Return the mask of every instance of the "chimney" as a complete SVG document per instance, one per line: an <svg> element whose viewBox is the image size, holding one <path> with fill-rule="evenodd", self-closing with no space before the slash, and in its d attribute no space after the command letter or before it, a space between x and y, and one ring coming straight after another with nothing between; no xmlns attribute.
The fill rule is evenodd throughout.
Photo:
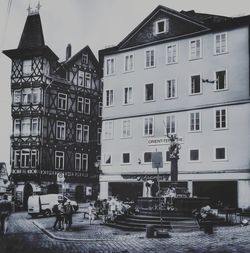
<svg viewBox="0 0 250 253"><path fill-rule="evenodd" d="M71 56L71 44L68 44L66 48L66 62Z"/></svg>

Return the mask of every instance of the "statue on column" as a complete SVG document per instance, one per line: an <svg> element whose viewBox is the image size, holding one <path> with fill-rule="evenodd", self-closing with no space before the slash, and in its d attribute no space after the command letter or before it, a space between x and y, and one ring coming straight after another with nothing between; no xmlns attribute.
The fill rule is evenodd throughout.
<svg viewBox="0 0 250 253"><path fill-rule="evenodd" d="M169 152L169 156L171 163L171 181L173 182L177 182L178 180L178 167L179 151L181 147L182 146L178 143L178 139L176 135L167 135L170 141Z"/></svg>

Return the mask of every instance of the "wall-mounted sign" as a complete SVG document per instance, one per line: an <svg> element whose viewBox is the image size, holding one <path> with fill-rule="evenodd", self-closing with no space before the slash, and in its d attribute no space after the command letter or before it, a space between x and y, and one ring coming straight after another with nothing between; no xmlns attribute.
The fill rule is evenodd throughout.
<svg viewBox="0 0 250 253"><path fill-rule="evenodd" d="M170 143L170 139L167 137L159 137L155 138L149 138L148 141L148 145L150 146L165 145L169 145ZM178 142L180 143L184 143L184 138L182 137L178 137Z"/></svg>
<svg viewBox="0 0 250 253"><path fill-rule="evenodd" d="M152 152L152 168L163 168L163 165L162 152Z"/></svg>

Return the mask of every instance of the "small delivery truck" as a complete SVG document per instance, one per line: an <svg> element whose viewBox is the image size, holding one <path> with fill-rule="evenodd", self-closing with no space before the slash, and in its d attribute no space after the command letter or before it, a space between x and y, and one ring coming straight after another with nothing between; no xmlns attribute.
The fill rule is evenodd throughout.
<svg viewBox="0 0 250 253"><path fill-rule="evenodd" d="M61 194L48 194L44 195L38 195L30 196L28 200L28 214L32 216L33 217L35 217L39 215L42 215L46 217L50 216L53 212L52 209L54 205L60 203L64 202L66 205L69 201L71 204L75 212L78 210L78 206L77 202L71 200Z"/></svg>

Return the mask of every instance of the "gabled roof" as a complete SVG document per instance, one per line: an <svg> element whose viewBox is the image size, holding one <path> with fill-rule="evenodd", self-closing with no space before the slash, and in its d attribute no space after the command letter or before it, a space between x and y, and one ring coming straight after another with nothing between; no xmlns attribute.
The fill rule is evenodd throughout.
<svg viewBox="0 0 250 253"><path fill-rule="evenodd" d="M43 33L41 21L40 16L38 13L34 15L29 15L26 20L25 24L20 41L18 47L19 49L24 48L36 48L43 47L45 46Z"/></svg>
<svg viewBox="0 0 250 253"><path fill-rule="evenodd" d="M95 67L98 72L100 72L101 71L99 63L89 46L87 45L75 54L72 56L67 60L63 62L61 62L61 66L57 69L60 70L62 68L66 68L74 64L80 58L81 58L82 53L87 53L89 57L89 58Z"/></svg>

